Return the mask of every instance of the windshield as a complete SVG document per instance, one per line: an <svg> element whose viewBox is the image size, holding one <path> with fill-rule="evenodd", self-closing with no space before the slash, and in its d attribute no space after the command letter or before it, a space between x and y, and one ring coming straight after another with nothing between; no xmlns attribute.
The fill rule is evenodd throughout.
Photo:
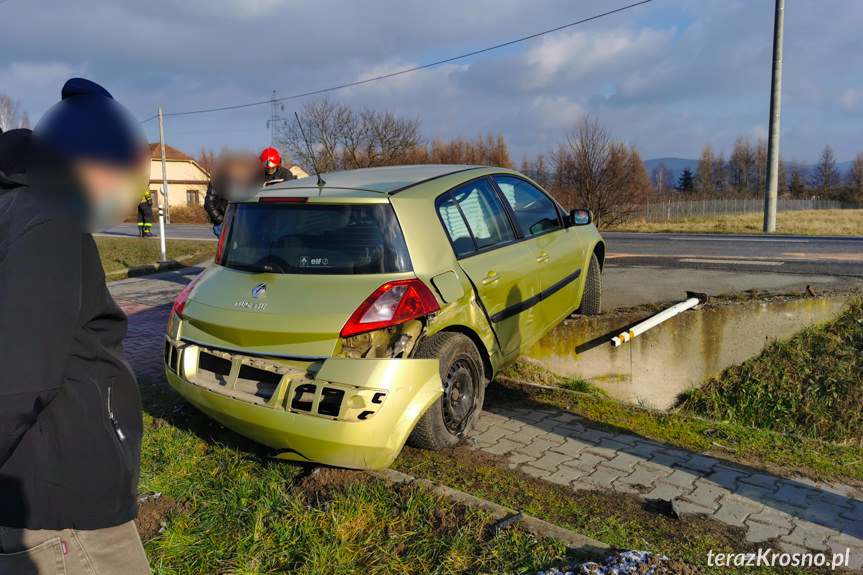
<svg viewBox="0 0 863 575"><path fill-rule="evenodd" d="M231 268L250 271L292 274L380 274L410 271L412 267L401 229L390 204L358 204L350 205L287 203L269 203L261 204L241 203L232 206L221 265Z"/></svg>

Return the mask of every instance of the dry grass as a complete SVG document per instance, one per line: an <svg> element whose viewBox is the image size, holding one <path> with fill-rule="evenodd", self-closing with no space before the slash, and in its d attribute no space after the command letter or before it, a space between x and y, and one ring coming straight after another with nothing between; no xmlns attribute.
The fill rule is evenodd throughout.
<svg viewBox="0 0 863 575"><path fill-rule="evenodd" d="M97 236L95 240L98 247L104 270L109 274L128 268L153 264L161 260L160 245L157 239ZM189 265L214 257L218 242L212 241L182 240L171 240L166 243L168 260L173 260L187 256L191 256L185 264Z"/></svg>
<svg viewBox="0 0 863 575"><path fill-rule="evenodd" d="M777 217L777 233L785 235L818 236L863 236L863 210L811 210L809 211L798 211L780 212ZM731 215L705 219L695 219L687 221L661 223L640 221L622 224L609 231L667 233L702 233L743 234L762 233L763 217L760 213L747 214Z"/></svg>
<svg viewBox="0 0 863 575"><path fill-rule="evenodd" d="M206 224L210 222L202 205L190 205L171 207L171 222L174 224Z"/></svg>

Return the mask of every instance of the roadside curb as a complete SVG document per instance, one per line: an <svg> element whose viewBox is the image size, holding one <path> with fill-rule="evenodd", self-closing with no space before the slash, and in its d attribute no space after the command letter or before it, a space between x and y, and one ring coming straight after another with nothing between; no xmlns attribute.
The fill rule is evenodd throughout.
<svg viewBox="0 0 863 575"><path fill-rule="evenodd" d="M190 255L186 255L169 261L123 269L110 272L106 272L106 280L111 281L148 275L163 271L167 271L186 267L187 263L196 256Z"/></svg>
<svg viewBox="0 0 863 575"><path fill-rule="evenodd" d="M589 537L566 529L529 515L523 514L517 524L535 536L551 538L556 540L563 544L567 549L591 559L602 559L614 551L611 546ZM365 472L373 477L397 484L415 484L423 486L434 493L450 500L483 510L488 513L498 522L519 512L514 510L446 486L422 479L390 469Z"/></svg>

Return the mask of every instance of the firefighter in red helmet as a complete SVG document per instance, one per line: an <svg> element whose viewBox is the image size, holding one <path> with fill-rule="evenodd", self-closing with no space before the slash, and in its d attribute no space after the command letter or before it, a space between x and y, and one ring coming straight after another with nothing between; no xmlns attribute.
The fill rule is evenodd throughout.
<svg viewBox="0 0 863 575"><path fill-rule="evenodd" d="M264 187L295 179L295 177L289 169L281 166L281 160L279 152L275 148L269 147L262 151L260 158L261 163L264 167Z"/></svg>

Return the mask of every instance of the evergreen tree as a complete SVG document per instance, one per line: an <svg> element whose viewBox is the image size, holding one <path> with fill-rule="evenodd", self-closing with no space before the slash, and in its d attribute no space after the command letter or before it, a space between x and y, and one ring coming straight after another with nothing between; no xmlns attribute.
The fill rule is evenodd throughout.
<svg viewBox="0 0 863 575"><path fill-rule="evenodd" d="M695 191L694 178L694 174L690 168L686 167L680 174L676 188L680 192L690 194Z"/></svg>
<svg viewBox="0 0 863 575"><path fill-rule="evenodd" d="M838 189L841 183L841 175L836 163L835 157L831 147L828 144L824 149L813 171L812 178L812 185L822 194L827 195L831 194Z"/></svg>

